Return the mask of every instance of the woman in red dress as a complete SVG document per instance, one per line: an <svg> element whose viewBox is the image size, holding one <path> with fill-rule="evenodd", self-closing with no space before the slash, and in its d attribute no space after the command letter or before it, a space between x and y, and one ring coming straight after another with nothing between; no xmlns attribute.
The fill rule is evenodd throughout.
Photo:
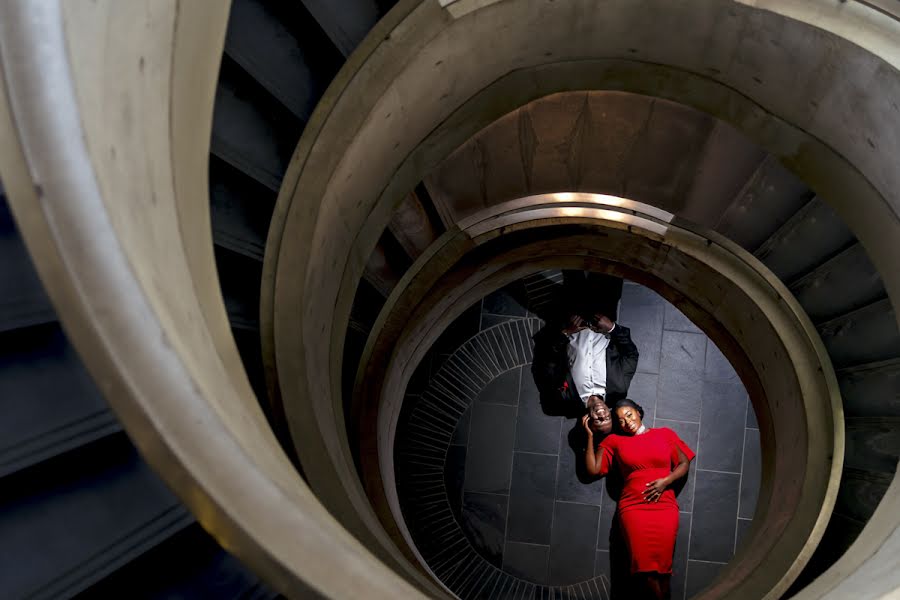
<svg viewBox="0 0 900 600"><path fill-rule="evenodd" d="M581 420L589 438L585 458L588 472L596 476L605 476L615 462L624 478L624 487L618 503L619 523L631 556L631 571L649 598L668 600L675 542L678 528L679 510L672 484L687 475L694 453L670 428L648 428L642 424L642 408L631 400L621 400L615 405L614 414L622 434L610 434L595 449L588 415Z"/></svg>

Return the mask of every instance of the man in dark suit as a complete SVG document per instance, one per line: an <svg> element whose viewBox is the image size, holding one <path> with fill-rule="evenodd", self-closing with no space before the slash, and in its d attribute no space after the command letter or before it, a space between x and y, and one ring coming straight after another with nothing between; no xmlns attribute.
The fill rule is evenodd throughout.
<svg viewBox="0 0 900 600"><path fill-rule="evenodd" d="M626 398L629 387L637 367L639 352L631 337L629 328L616 323L601 313L585 315L574 314L562 325L549 323L534 335L534 360L532 364L532 373L543 397L557 395L562 403L562 414L583 416L589 397L601 396L610 408L619 400Z"/></svg>

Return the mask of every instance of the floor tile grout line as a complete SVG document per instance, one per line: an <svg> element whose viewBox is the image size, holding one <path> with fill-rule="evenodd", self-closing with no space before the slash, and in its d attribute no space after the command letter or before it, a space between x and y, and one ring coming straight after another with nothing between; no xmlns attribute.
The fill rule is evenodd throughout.
<svg viewBox="0 0 900 600"><path fill-rule="evenodd" d="M467 489L463 492L470 494L477 494L495 496L500 496L507 497L510 495L507 493L499 492L495 492L476 490Z"/></svg>
<svg viewBox="0 0 900 600"><path fill-rule="evenodd" d="M462 513L462 508L464 500L464 495L469 469L465 468L470 456L470 444L472 440L471 430L474 419L474 410L473 406L476 401L472 401L469 405L467 409L469 412L469 420L467 424L466 443L466 457L463 463L464 474L463 479L463 485L461 486L459 499L460 505L460 516Z"/></svg>
<svg viewBox="0 0 900 600"><path fill-rule="evenodd" d="M563 500L556 498L554 500L556 503L571 504L583 506L595 507L596 508L601 509L601 505L584 502L569 500Z"/></svg>
<svg viewBox="0 0 900 600"><path fill-rule="evenodd" d="M453 356L445 364L445 368L435 375L434 379L439 381L446 382L445 387L454 389L457 393L458 398L464 397L477 396L479 392L472 384L474 378L470 377L467 381L463 376L453 371L457 366L449 364L453 359Z"/></svg>
<svg viewBox="0 0 900 600"><path fill-rule="evenodd" d="M492 574L493 565L485 562L481 573L478 578L472 586L468 594L469 597L478 597L478 595L486 584L490 579Z"/></svg>
<svg viewBox="0 0 900 600"><path fill-rule="evenodd" d="M457 348L451 356L441 367L439 373L442 371L468 382L475 382L479 388L489 383L489 378L485 376L486 371L482 368L472 368L480 366L467 357L467 347L464 345Z"/></svg>
<svg viewBox="0 0 900 600"><path fill-rule="evenodd" d="M510 353L511 362L515 365L521 366L519 363L519 356L517 347L513 338L512 326L513 326L512 322L508 321L501 330L501 335L504 339Z"/></svg>
<svg viewBox="0 0 900 600"><path fill-rule="evenodd" d="M713 561L704 560L700 559L690 559L690 561L695 562L709 564L723 565L722 566L729 564L727 562Z"/></svg>
<svg viewBox="0 0 900 600"><path fill-rule="evenodd" d="M505 366L500 362L500 358L492 346L493 332L493 327L489 330L485 330L482 335L477 338L479 342L484 348L485 355L489 357L493 362L497 369L497 373L498 375L506 371Z"/></svg>
<svg viewBox="0 0 900 600"><path fill-rule="evenodd" d="M528 451L520 450L514 450L515 453L527 454L529 455L550 456L558 456L558 454Z"/></svg>
<svg viewBox="0 0 900 600"><path fill-rule="evenodd" d="M491 329L490 334L496 348L498 358L502 365L507 371L511 369L510 365L510 361L507 360L508 349L506 345L502 331L504 324Z"/></svg>
<svg viewBox="0 0 900 600"><path fill-rule="evenodd" d="M738 498L735 525L733 556L736 554L738 539L738 528L741 511L741 494L743 479L744 464L746 456L746 451L747 429L746 427L747 413L749 409L749 401L745 405L745 414L744 421L745 425L743 433L742 452L741 456L740 471L738 489Z"/></svg>
<svg viewBox="0 0 900 600"><path fill-rule="evenodd" d="M685 568L685 575L684 588L682 597L687 599L687 588L690 559L690 553L693 529L693 515L696 499L696 492L697 472L695 472L691 497L691 510L692 516L689 526L688 539ZM701 392L700 399L700 409L698 419L698 439L697 443L696 454L699 455L700 451L700 441L702 438L702 419L703 397ZM704 349L704 372L705 368L709 346L711 341L707 336L707 342ZM699 467L696 471L700 471Z"/></svg>
<svg viewBox="0 0 900 600"><path fill-rule="evenodd" d="M553 505L551 514L550 541L550 548L547 554L547 582L551 581L551 577L550 568L551 568L553 531L555 519L556 507L556 499L558 484L559 470L559 465L561 458L561 439L563 428L564 420L560 419L557 435L557 452L558 450L554 480L554 492Z"/></svg>
<svg viewBox="0 0 900 600"><path fill-rule="evenodd" d="M470 347L462 346L457 351L461 359L465 359L475 368L481 372L482 378L486 380L485 385L489 384L495 376L489 364L479 351L474 342Z"/></svg>
<svg viewBox="0 0 900 600"><path fill-rule="evenodd" d="M492 334L496 343L499 354L505 365L507 365L507 370L514 368L514 361L512 361L511 353L505 338L503 331L506 328L504 324L492 330Z"/></svg>
<svg viewBox="0 0 900 600"><path fill-rule="evenodd" d="M485 332L485 336L478 336L475 340L481 354L489 364L493 366L496 372L495 377L503 373L506 369L502 369L490 346L489 340L487 338L487 332Z"/></svg>
<svg viewBox="0 0 900 600"><path fill-rule="evenodd" d="M513 328L514 330L514 337L517 341L518 345L521 349L521 355L524 361L522 366L524 366L533 360L529 356L530 345L526 336L524 326L521 321L515 324Z"/></svg>
<svg viewBox="0 0 900 600"><path fill-rule="evenodd" d="M482 314L488 316L501 317L505 317L511 320L520 320L528 317L527 316L519 315L513 315L495 312L487 311L482 308Z"/></svg>
<svg viewBox="0 0 900 600"><path fill-rule="evenodd" d="M722 474L737 475L742 475L742 472L734 472L717 470L709 469L698 468L697 471ZM699 442L698 445L699 447Z"/></svg>
<svg viewBox="0 0 900 600"><path fill-rule="evenodd" d="M510 508L512 497L512 488L515 460L515 450L517 439L517 428L513 428L513 439L509 481L507 497L506 515L504 523L503 546L503 552L501 556L501 565L504 564L506 544L508 537L508 525ZM514 423L518 423L518 414L521 389L522 368L519 368L519 375L516 388L516 414Z"/></svg>
<svg viewBox="0 0 900 600"><path fill-rule="evenodd" d="M450 381L443 381L436 376L432 381L430 387L431 397L442 401L446 406L452 410L455 402L460 407L466 406L470 400L468 396L460 390L455 388ZM446 376L441 375L446 380ZM460 412L464 412L464 408Z"/></svg>
<svg viewBox="0 0 900 600"><path fill-rule="evenodd" d="M601 496L601 502L598 506L598 512L596 529L597 531L596 537L593 543L594 556L593 567L592 572L595 578L598 576L597 571L597 567L596 552L599 551L597 547L597 539L599 539L601 525L602 521L603 503L603 497ZM618 307L617 312L618 314Z"/></svg>
<svg viewBox="0 0 900 600"><path fill-rule="evenodd" d="M521 367L518 350L513 337L512 326L511 322L507 322L506 327L501 329L501 335L504 339L510 353L510 357L512 364Z"/></svg>
<svg viewBox="0 0 900 600"><path fill-rule="evenodd" d="M477 590L473 589L470 597L474 598L481 597L481 593L488 584L491 581L495 574L491 569L497 570L495 566L488 564L487 575L484 581L480 585Z"/></svg>
<svg viewBox="0 0 900 600"><path fill-rule="evenodd" d="M484 298L482 298L479 302L479 317L478 332L480 333L482 330L482 325L484 310Z"/></svg>
<svg viewBox="0 0 900 600"><path fill-rule="evenodd" d="M519 541L506 539L505 544L511 543L525 545L538 547L545 548L549 548L550 544L539 544L539 543Z"/></svg>
<svg viewBox="0 0 900 600"><path fill-rule="evenodd" d="M654 299L655 302L663 312L662 317L662 322L663 324L660 331L658 352L659 361L656 366L657 370L657 374L661 374L662 368L663 346L665 319L665 305L661 302L659 302ZM659 396L659 388L657 394L657 403ZM658 389L659 387L659 381L658 383ZM654 413L654 419L656 414Z"/></svg>

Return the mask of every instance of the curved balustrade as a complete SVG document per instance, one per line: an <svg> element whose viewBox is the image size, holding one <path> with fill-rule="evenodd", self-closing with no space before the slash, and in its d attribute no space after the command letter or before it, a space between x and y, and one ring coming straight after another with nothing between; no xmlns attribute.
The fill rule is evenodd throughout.
<svg viewBox="0 0 900 600"><path fill-rule="evenodd" d="M377 559L337 522L304 483L276 441L249 386L228 328L213 261L206 176L213 98L227 16L226 5L194 2L161 4L152 0L138 3L7 2L0 10L4 94L0 97L0 126L7 141L0 152L0 170L22 233L63 322L90 371L144 455L218 541L286 594L396 598L422 595L412 585Z"/></svg>
<svg viewBox="0 0 900 600"><path fill-rule="evenodd" d="M429 579L380 506L372 507L354 467L340 397L341 351L352 299L364 266L396 203L432 169L476 132L518 106L559 91L613 89L666 98L708 112L732 124L787 165L835 208L870 254L895 305L899 296L900 174L893 163L900 150L894 99L900 90L900 38L896 21L861 4L693 2L613 0L602 5L602 18L587 19L596 2L404 0L370 33L332 84L307 126L284 181L267 243L261 321L272 391L278 391L309 486L299 477L269 428L244 376L227 324L212 260L206 175L213 93L228 12L218 3L21 2L0 6L0 56L2 71L0 172L26 242L69 335L146 458L221 543L287 595L388 597L446 596L446 592ZM885 594L898 589L896 541L900 539L900 480L896 479L858 541L834 567L800 594L800 598ZM738 556L746 597L777 596L807 558L828 502L827 475L809 468L799 498L818 497L816 512L780 525L807 533L768 557ZM701 256L702 238L687 233L674 244L687 255ZM807 446L809 466L823 466L829 444ZM785 308L759 292L766 317L784 319ZM774 583L755 570L774 563L791 566ZM796 379L806 403L818 380ZM807 414L807 428L832 432L829 424ZM807 335L801 326L778 320L790 337ZM734 265L718 255L720 273L736 276ZM704 595L711 598L728 587L721 580ZM457 238L458 251L473 249L472 239ZM762 351L749 339L743 351Z"/></svg>

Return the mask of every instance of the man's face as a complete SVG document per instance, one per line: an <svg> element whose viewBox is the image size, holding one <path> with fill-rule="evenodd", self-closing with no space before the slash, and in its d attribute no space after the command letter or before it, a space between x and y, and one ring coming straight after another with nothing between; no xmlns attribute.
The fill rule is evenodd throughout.
<svg viewBox="0 0 900 600"><path fill-rule="evenodd" d="M587 402L587 406L589 417L589 424L592 430L596 433L600 433L607 436L612 430L612 421L611 414L603 399L598 396L591 396Z"/></svg>

